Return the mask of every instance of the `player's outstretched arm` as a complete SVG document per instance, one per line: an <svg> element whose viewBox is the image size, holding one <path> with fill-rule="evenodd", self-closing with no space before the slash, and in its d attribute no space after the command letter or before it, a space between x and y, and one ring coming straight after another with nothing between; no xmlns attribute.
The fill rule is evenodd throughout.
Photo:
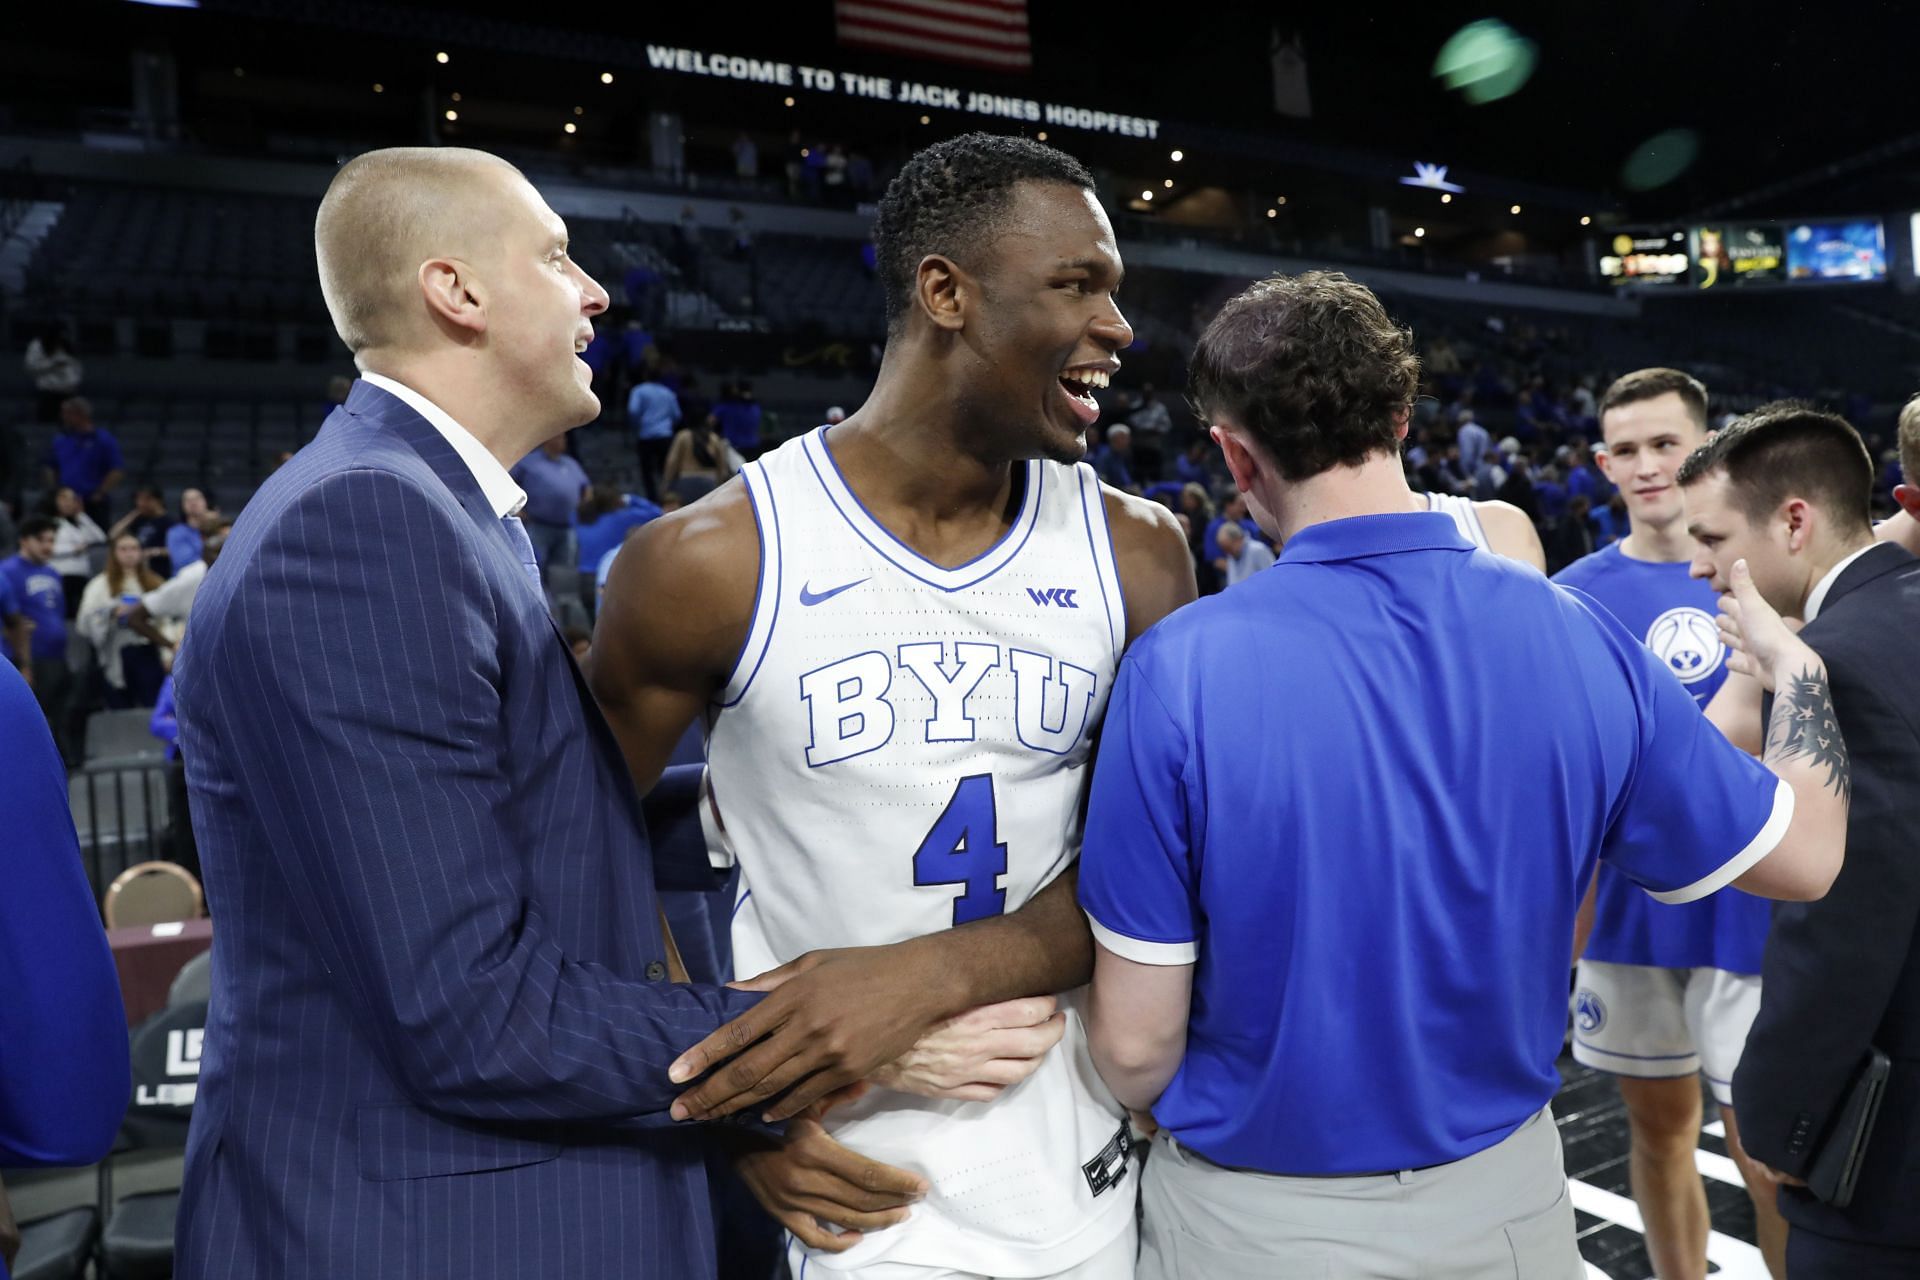
<svg viewBox="0 0 1920 1280"><path fill-rule="evenodd" d="M1544 573L1546 568L1544 549L1537 530L1532 521L1520 508L1503 501L1488 501L1475 504L1491 548L1495 553L1527 564Z"/></svg>

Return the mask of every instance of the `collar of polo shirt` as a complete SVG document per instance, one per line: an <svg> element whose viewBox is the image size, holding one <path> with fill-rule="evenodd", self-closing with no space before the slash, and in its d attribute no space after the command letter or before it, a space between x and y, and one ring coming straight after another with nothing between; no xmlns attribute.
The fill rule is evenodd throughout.
<svg viewBox="0 0 1920 1280"><path fill-rule="evenodd" d="M1350 517L1326 521L1299 530L1286 543L1278 559L1282 562L1312 562L1348 559L1410 551L1438 549L1472 551L1474 546L1463 537L1452 517L1444 512L1397 512Z"/></svg>

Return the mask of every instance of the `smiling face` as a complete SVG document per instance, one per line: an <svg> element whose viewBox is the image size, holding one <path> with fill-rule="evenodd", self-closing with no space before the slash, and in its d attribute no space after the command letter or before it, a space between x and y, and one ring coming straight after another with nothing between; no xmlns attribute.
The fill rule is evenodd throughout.
<svg viewBox="0 0 1920 1280"><path fill-rule="evenodd" d="M1609 480L1619 488L1634 524L1664 529L1682 518L1685 508L1674 476L1688 455L1706 439L1706 432L1677 393L1667 393L1610 407L1601 425L1607 449L1602 466Z"/></svg>
<svg viewBox="0 0 1920 1280"><path fill-rule="evenodd" d="M595 420L600 404L591 389L592 371L579 356L593 339L591 318L607 309L607 292L570 259L568 229L529 183L517 173L503 166L486 171L479 179L493 186L499 215L494 231L476 251L485 296L489 357L504 383L503 390L510 399L549 420L554 433Z"/></svg>
<svg viewBox="0 0 1920 1280"><path fill-rule="evenodd" d="M1040 456L1068 464L1086 453L1086 431L1100 416L1092 391L1105 387L1120 364L1116 353L1133 342L1133 334L1114 298L1125 273L1112 228L1094 193L1064 183L1028 181L1017 184L1003 231L972 278L977 287L966 313L963 341L975 355L957 390L973 417L998 436L999 451L1016 458Z"/></svg>

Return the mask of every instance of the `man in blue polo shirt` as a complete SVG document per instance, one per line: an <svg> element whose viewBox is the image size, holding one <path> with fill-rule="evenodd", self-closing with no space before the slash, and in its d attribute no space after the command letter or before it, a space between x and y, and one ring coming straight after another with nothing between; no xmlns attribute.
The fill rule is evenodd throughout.
<svg viewBox="0 0 1920 1280"><path fill-rule="evenodd" d="M1774 1276L1785 1276L1785 1228L1763 1169L1745 1156L1732 1106L1731 1080L1761 1002L1760 972L1771 904L1733 888L1685 905L1656 903L1620 872L1602 863L1592 890L1593 925L1579 967L1574 1005L1573 1054L1579 1062L1616 1075L1629 1116L1631 1189L1644 1221L1644 1241L1654 1273L1666 1280L1706 1280L1710 1216L1696 1156L1702 1116L1698 1077L1703 1074L1722 1111L1729 1151L1740 1168L1754 1204L1757 1239ZM1678 369L1650 368L1624 375L1607 389L1599 405L1604 469L1626 503L1633 523L1627 537L1564 568L1553 580L1591 595L1656 654L1704 709L1727 678L1725 652L1715 626L1717 594L1689 571L1695 552L1676 475L1686 458L1707 439L1707 391L1700 382Z"/></svg>
<svg viewBox="0 0 1920 1280"><path fill-rule="evenodd" d="M62 430L52 441L47 468L56 485L72 488L81 498L89 515L104 528L113 523L108 509L110 492L124 479L125 467L122 452L114 436L93 423L91 403L82 397L71 397L61 405Z"/></svg>
<svg viewBox="0 0 1920 1280"><path fill-rule="evenodd" d="M660 479L676 426L681 420L682 412L679 401L672 390L654 378L652 372L645 372L629 394L628 417L635 431L643 484L649 498L658 502L661 495Z"/></svg>
<svg viewBox="0 0 1920 1280"><path fill-rule="evenodd" d="M64 758L71 764L78 760L68 720L73 680L67 661L66 597L60 576L50 564L57 530L54 520L36 515L25 520L19 526L18 554L0 561L0 576L5 578L21 614L31 630L28 646L29 665L24 668Z"/></svg>
<svg viewBox="0 0 1920 1280"><path fill-rule="evenodd" d="M567 454L565 433L550 439L511 470L511 478L526 491L526 500L520 515L543 571L555 564L574 567L578 556L573 534L579 507L590 491L590 480L577 460Z"/></svg>
<svg viewBox="0 0 1920 1280"><path fill-rule="evenodd" d="M1690 901L1733 883L1775 897L1819 897L1841 866L1847 799L1791 731L1802 700L1826 698L1825 668L1741 578L1728 623L1744 633L1742 662L1792 691L1775 710L1782 737L1763 765L1724 740L1654 654L1589 599L1469 544L1446 513L1414 512L1398 455L1418 378L1410 341L1367 290L1335 272L1264 280L1228 304L1203 335L1192 362L1193 389L1254 516L1284 549L1274 568L1167 618L1128 652L1110 702L1085 830L1079 891L1097 942L1087 1035L1097 1068L1125 1105L1150 1108L1162 1128L1144 1177L1142 1277L1269 1276L1271 1258L1331 1274L1576 1280L1584 1274L1552 1116L1574 916L1598 857L1668 901Z"/></svg>

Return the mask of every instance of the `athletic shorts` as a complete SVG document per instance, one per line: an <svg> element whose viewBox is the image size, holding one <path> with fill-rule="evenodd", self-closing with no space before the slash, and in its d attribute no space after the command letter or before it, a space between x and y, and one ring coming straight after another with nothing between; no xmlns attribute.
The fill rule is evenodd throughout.
<svg viewBox="0 0 1920 1280"><path fill-rule="evenodd" d="M1731 1107L1731 1080L1761 1001L1761 978L1712 968L1672 969L1584 960L1579 962L1573 1002L1573 1055L1582 1064L1616 1075L1645 1079L1704 1075L1717 1102Z"/></svg>

